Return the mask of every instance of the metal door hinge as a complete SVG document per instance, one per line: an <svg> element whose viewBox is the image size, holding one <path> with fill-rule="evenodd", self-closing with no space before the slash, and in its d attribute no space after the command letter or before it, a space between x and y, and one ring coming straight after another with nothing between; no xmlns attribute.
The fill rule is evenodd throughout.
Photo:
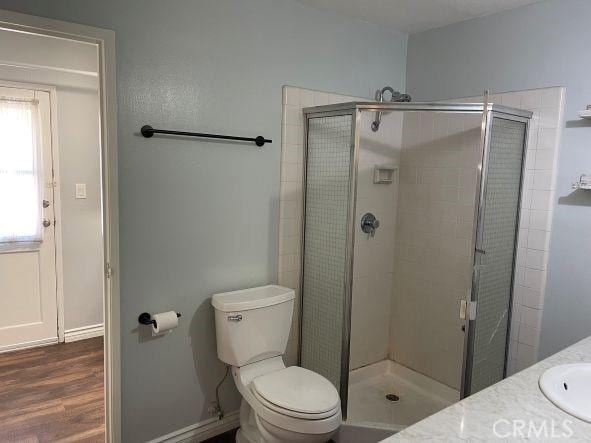
<svg viewBox="0 0 591 443"><path fill-rule="evenodd" d="M106 278L111 278L113 274L113 271L111 266L110 263L107 262L105 265L105 274Z"/></svg>

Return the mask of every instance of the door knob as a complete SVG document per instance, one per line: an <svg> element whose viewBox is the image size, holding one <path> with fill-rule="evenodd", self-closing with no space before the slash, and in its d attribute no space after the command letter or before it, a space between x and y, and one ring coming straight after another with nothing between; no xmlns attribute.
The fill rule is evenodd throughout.
<svg viewBox="0 0 591 443"><path fill-rule="evenodd" d="M51 225L51 221L47 219L43 219L43 222L42 223L44 227L49 227Z"/></svg>

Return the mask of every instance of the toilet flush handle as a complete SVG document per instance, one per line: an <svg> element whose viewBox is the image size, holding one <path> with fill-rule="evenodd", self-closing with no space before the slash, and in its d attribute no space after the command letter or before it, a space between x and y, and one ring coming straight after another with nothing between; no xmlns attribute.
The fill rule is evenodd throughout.
<svg viewBox="0 0 591 443"><path fill-rule="evenodd" d="M230 315L227 317L228 321L241 321L242 319L242 315L238 314L234 315Z"/></svg>

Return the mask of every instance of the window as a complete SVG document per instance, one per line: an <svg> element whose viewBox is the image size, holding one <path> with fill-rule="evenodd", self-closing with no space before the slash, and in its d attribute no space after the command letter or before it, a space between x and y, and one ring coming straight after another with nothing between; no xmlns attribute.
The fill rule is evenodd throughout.
<svg viewBox="0 0 591 443"><path fill-rule="evenodd" d="M40 242L42 238L42 174L41 149L39 139L39 114L37 101L6 98L0 97L0 244L23 242Z"/></svg>

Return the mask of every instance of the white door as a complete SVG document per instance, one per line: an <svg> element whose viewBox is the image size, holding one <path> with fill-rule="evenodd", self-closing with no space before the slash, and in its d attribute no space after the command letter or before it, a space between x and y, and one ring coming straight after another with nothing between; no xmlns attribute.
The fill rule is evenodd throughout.
<svg viewBox="0 0 591 443"><path fill-rule="evenodd" d="M52 163L50 112L50 92L5 87L0 87L0 352L18 348L57 342L56 261L54 199L54 181Z"/></svg>

